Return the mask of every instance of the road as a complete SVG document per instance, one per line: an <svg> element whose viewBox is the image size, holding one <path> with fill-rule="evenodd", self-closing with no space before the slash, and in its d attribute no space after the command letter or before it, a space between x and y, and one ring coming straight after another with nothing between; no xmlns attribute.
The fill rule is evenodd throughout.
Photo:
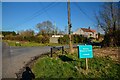
<svg viewBox="0 0 120 80"><path fill-rule="evenodd" d="M2 77L2 43L1 40L3 39L0 39L0 80Z"/></svg>
<svg viewBox="0 0 120 80"><path fill-rule="evenodd" d="M11 47L4 43L2 45L2 78L16 78L16 77L15 73L19 71L20 67L21 68L33 57L44 53L49 52L51 47L50 46L40 47Z"/></svg>
<svg viewBox="0 0 120 80"><path fill-rule="evenodd" d="M32 57L48 52L49 52L51 47L50 46L40 47L11 47L4 43L0 42L0 71L1 73L2 71L2 75L0 72L0 78L2 77L3 78L16 78L16 75L15 72L16 74L19 70L20 69L30 60L31 60ZM63 46L66 48L68 48L68 45L65 45L67 46ZM76 47L76 45L73 46Z"/></svg>

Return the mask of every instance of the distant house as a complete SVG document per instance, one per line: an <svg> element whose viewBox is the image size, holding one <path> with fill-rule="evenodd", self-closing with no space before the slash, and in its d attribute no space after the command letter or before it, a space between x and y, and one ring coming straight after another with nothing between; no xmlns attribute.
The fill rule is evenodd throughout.
<svg viewBox="0 0 120 80"><path fill-rule="evenodd" d="M96 39L97 37L98 39L98 32L97 34L96 30L93 30L89 28L81 28L76 31L72 33L74 34L81 35L83 35L85 37L90 38L88 37L92 37Z"/></svg>
<svg viewBox="0 0 120 80"><path fill-rule="evenodd" d="M0 35L0 38L4 37L1 33Z"/></svg>
<svg viewBox="0 0 120 80"><path fill-rule="evenodd" d="M52 37L63 37L63 35L52 35Z"/></svg>
<svg viewBox="0 0 120 80"><path fill-rule="evenodd" d="M63 35L52 35L52 37L50 37L50 43L58 43L58 39L61 37L63 37Z"/></svg>

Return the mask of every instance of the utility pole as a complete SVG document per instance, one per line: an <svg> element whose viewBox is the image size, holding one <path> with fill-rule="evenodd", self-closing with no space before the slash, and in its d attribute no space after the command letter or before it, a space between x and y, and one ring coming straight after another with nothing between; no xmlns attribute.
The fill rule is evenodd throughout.
<svg viewBox="0 0 120 80"><path fill-rule="evenodd" d="M56 32L56 23L54 21L54 35L58 34Z"/></svg>
<svg viewBox="0 0 120 80"><path fill-rule="evenodd" d="M68 11L68 28L69 40L70 40L69 43L70 52L73 53L73 48L71 35L71 29L72 25L71 25L70 12L70 0L68 0L68 5L67 3Z"/></svg>

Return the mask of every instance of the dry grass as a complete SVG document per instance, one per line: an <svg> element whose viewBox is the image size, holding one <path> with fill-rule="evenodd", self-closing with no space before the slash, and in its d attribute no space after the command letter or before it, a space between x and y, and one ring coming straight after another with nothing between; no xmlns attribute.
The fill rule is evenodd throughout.
<svg viewBox="0 0 120 80"><path fill-rule="evenodd" d="M120 48L113 48L110 47L106 48L102 48L94 49L93 52L95 56L101 57L108 56L112 58L113 60L118 61L120 62L120 58L119 60L120 56Z"/></svg>

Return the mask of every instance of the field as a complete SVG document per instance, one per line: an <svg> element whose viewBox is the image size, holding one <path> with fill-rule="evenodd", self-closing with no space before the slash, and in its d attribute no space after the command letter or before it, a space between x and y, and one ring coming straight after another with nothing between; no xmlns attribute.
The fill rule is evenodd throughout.
<svg viewBox="0 0 120 80"><path fill-rule="evenodd" d="M52 58L51 57L46 55L46 56L39 58L34 64L32 68L32 69L35 74L36 78L44 78L48 79L53 78L74 79L79 78L83 79L88 78L95 78L103 80L103 78L106 79L112 79L110 80L116 79L120 79L120 64L118 58L118 52L119 48L104 48L102 49L94 49L94 58L88 60L89 69L87 71L85 68L85 59L78 59L78 56L77 51L73 54L68 54L70 53L64 54L62 56L61 52L56 52L58 53L54 54ZM113 53L115 55L109 55ZM110 54L109 52L110 50Z"/></svg>

